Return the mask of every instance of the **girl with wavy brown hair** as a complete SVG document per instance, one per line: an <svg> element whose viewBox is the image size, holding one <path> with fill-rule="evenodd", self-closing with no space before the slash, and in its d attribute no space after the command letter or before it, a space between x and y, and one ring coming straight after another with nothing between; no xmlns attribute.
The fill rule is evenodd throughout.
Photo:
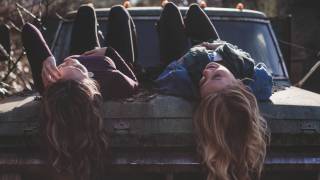
<svg viewBox="0 0 320 180"><path fill-rule="evenodd" d="M85 5L79 8L74 22L72 31L70 52L72 56L65 58L62 63L56 66L56 61L40 32L36 27L30 24L25 25L22 32L22 37L23 43L32 72L34 82L36 89L42 96L44 120L42 129L46 138L49 155L49 163L56 171L60 175L65 175L70 178L82 180L101 179L105 171L104 164L106 160L108 145L108 137L103 124L103 115L102 106L103 100L122 98L130 97L137 90L138 82L133 70L133 65L135 56L133 40L135 35L134 24L129 14L125 8L121 6L115 6L110 9L106 38L106 42L107 47L101 49L97 36L97 21L95 11L92 6Z"/></svg>
<svg viewBox="0 0 320 180"><path fill-rule="evenodd" d="M218 33L210 20L202 9L196 3L190 6L184 19L176 6L172 3L167 3L164 7L158 25L160 48L160 60L165 68L156 81L160 93L178 96L194 100L200 100L199 104L194 115L194 124L198 148L200 155L208 173L207 180L244 180L259 179L266 153L266 146L268 142L268 135L265 121L260 114L256 98L257 97L261 100L268 100L271 94L272 82L272 77L265 69L255 66L254 61L249 54L229 43L220 40ZM188 40L194 46L188 49ZM248 79L254 83L248 84Z"/></svg>
<svg viewBox="0 0 320 180"><path fill-rule="evenodd" d="M103 100L98 88L98 83L91 79L86 79L80 83L74 80L60 80L51 85L43 94L43 117L45 121L43 123L43 131L47 141L48 157L49 162L59 175L66 176L82 180L101 178L105 170L104 165L107 155L107 151L109 142L107 134L104 128L102 104Z"/></svg>

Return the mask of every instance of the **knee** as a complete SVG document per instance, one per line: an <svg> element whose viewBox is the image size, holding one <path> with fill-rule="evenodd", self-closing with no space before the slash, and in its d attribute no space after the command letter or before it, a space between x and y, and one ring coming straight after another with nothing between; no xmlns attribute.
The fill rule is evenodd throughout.
<svg viewBox="0 0 320 180"><path fill-rule="evenodd" d="M32 32L35 31L35 27L31 24L30 23L26 23L23 27L22 30L22 34L23 36Z"/></svg>
<svg viewBox="0 0 320 180"><path fill-rule="evenodd" d="M168 14L174 13L178 11L179 11L177 6L173 3L172 2L168 2L168 4L167 2L163 9L164 14L165 13L170 13Z"/></svg>
<svg viewBox="0 0 320 180"><path fill-rule="evenodd" d="M37 34L41 34L39 30L33 25L29 23L27 23L23 26L22 33L22 41L24 46L25 46L29 43L31 43L33 42L29 40L31 39L32 39L32 38L37 36Z"/></svg>
<svg viewBox="0 0 320 180"><path fill-rule="evenodd" d="M126 20L130 18L129 12L121 5L115 5L117 6L113 6L110 10L109 14L109 18L113 18L116 17L121 19L125 19Z"/></svg>
<svg viewBox="0 0 320 180"><path fill-rule="evenodd" d="M77 16L86 17L94 16L95 15L95 11L93 7L94 6L88 5L84 5L82 6L78 9Z"/></svg>
<svg viewBox="0 0 320 180"><path fill-rule="evenodd" d="M202 10L198 4L194 3L189 6L188 14L191 13L195 13L203 11Z"/></svg>

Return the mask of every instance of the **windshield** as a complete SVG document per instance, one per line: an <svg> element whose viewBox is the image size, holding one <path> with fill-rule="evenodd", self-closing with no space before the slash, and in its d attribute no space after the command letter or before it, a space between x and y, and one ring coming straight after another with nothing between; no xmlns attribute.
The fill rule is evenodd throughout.
<svg viewBox="0 0 320 180"><path fill-rule="evenodd" d="M249 52L252 57L257 63L262 62L266 64L268 68L272 73L274 77L286 77L283 69L282 68L282 62L281 62L270 32L267 23L254 22L246 21L234 21L216 20L213 22L219 34L221 39L236 45L240 48L247 52ZM155 21L137 19L135 20L138 36L139 63L145 67L152 66L156 65L156 62L159 62L159 56L158 43L157 34L155 26Z"/></svg>
<svg viewBox="0 0 320 180"><path fill-rule="evenodd" d="M245 21L217 21L217 20L213 22L218 32L221 39L236 45L240 48L247 52L249 52L252 57L256 62L256 63L261 62L265 63L272 72L273 76L278 77L285 77L284 73L282 69L282 65L274 43L272 39L266 23L261 23Z"/></svg>
<svg viewBox="0 0 320 180"><path fill-rule="evenodd" d="M264 62L270 70L274 77L279 77L281 78L286 77L276 48L276 44L273 42L270 30L269 31L268 23L254 22L248 21L222 20L214 20L213 22L219 34L221 39L229 42L250 53L253 59L257 62ZM137 61L140 66L147 68L160 66L158 34L155 27L158 17L151 18L139 17L133 17L136 25L138 40L138 57ZM59 40L55 44L54 52L56 57L59 59L65 58L68 54L66 50L68 45L65 40L69 37L71 30L71 22L65 22L60 34ZM99 21L99 28L105 35L107 23L105 19ZM105 44L101 38L101 45L104 46Z"/></svg>

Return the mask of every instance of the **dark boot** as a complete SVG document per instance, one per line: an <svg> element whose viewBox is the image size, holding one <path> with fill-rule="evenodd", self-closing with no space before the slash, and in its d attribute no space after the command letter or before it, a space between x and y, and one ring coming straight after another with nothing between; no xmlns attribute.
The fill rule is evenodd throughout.
<svg viewBox="0 0 320 180"><path fill-rule="evenodd" d="M81 6L78 10L73 26L71 37L70 48L70 55L79 55L89 50L91 50L95 48L96 47L100 47L100 46L97 34L97 23L96 14L94 8L91 6L85 5L87 6Z"/></svg>
<svg viewBox="0 0 320 180"><path fill-rule="evenodd" d="M134 23L130 15L126 9L122 6L115 6L110 9L107 30L106 39L105 37L107 47L111 47L118 52L128 65L132 68L137 56L136 54L137 50L136 39L136 32Z"/></svg>
<svg viewBox="0 0 320 180"><path fill-rule="evenodd" d="M207 15L205 13L199 6L198 4L192 4L187 12L184 22L185 22L187 36L191 39L192 45L195 45L206 41L206 42L215 40L219 39L219 36L214 26Z"/></svg>
<svg viewBox="0 0 320 180"><path fill-rule="evenodd" d="M171 62L178 59L186 52L188 43L187 38L185 32L185 28L183 20L180 12L175 4L170 2L165 5L158 22L157 27L159 35L160 51L160 60L163 67L167 66Z"/></svg>

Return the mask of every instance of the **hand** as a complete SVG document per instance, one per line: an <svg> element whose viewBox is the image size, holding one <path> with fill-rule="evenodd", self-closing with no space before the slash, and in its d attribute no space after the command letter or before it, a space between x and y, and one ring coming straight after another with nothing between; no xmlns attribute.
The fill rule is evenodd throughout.
<svg viewBox="0 0 320 180"><path fill-rule="evenodd" d="M202 46L206 48L207 49L214 50L218 48L219 46L224 44L224 42L214 42L212 43L204 42L200 44Z"/></svg>
<svg viewBox="0 0 320 180"><path fill-rule="evenodd" d="M106 51L107 47L102 47L104 48L98 48L88 51L85 52L81 55L90 56L104 56Z"/></svg>
<svg viewBox="0 0 320 180"><path fill-rule="evenodd" d="M44 85L46 87L50 84L55 82L62 77L56 65L56 62L53 56L51 56L49 57L43 61L42 68L42 74L41 74Z"/></svg>

